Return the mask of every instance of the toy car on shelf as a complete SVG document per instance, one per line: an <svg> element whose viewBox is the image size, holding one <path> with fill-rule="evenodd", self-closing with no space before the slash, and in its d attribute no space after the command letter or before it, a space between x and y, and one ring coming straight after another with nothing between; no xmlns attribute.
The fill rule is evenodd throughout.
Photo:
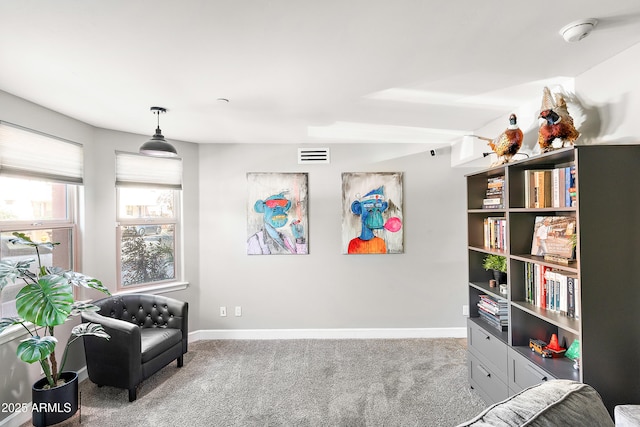
<svg viewBox="0 0 640 427"><path fill-rule="evenodd" d="M530 339L529 346L532 352L539 354L544 358L562 357L567 349L562 348L554 349L550 347L547 343L541 340L534 339Z"/></svg>

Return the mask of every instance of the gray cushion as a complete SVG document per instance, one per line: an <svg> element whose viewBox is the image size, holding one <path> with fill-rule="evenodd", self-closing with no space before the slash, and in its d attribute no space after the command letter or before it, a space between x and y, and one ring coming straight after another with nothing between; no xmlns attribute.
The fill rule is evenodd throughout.
<svg viewBox="0 0 640 427"><path fill-rule="evenodd" d="M628 404L626 405L619 405L614 408L615 427L640 427L640 405L632 405Z"/></svg>
<svg viewBox="0 0 640 427"><path fill-rule="evenodd" d="M614 427L614 424L598 393L590 385L568 380L553 380L536 385L487 408L475 418L457 427L471 426L476 427L512 427L517 426L554 427L558 426L579 427L589 426Z"/></svg>

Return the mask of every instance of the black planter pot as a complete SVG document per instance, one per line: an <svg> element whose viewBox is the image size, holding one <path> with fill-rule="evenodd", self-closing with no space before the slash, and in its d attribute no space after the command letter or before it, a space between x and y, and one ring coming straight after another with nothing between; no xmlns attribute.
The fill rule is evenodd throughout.
<svg viewBox="0 0 640 427"><path fill-rule="evenodd" d="M42 427L52 425L63 421L69 418L75 414L78 408L78 376L76 372L62 372L59 377L66 381L65 384L49 389L42 389L47 383L47 379L43 378L35 383L32 388L32 395L33 409L32 422L35 427Z"/></svg>
<svg viewBox="0 0 640 427"><path fill-rule="evenodd" d="M506 284L507 282L507 276L506 272L502 272L498 270L493 270L493 276L495 280L496 280L498 284Z"/></svg>

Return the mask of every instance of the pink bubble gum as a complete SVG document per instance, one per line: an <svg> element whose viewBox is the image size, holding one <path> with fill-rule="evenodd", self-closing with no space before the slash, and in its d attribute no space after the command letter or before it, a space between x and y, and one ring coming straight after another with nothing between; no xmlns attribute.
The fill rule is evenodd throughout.
<svg viewBox="0 0 640 427"><path fill-rule="evenodd" d="M402 226L402 223L400 219L396 217L390 217L384 225L385 229L391 232L396 232L400 230Z"/></svg>

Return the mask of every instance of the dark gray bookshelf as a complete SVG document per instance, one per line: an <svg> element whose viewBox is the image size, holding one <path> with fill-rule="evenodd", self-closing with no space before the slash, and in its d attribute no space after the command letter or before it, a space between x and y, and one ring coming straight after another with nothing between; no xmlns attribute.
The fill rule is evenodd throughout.
<svg viewBox="0 0 640 427"><path fill-rule="evenodd" d="M640 177L640 145L590 145L560 149L467 175L468 278L469 312L469 381L490 404L533 383L558 378L580 381L591 385L599 392L610 411L619 404L640 402L640 320L637 314L640 303L640 276L636 270L640 265L640 199L637 188ZM579 320L539 307L525 300L525 263L539 264L578 277L580 283ZM559 168L575 163L577 180L577 207L529 208L525 202L525 174L530 170ZM578 238L575 261L567 265L545 261L543 257L530 255L535 216L571 216L576 218ZM549 341L551 334L557 334L561 345L568 348L576 338L580 341L580 369L574 369L574 362L566 358L543 358L529 350L529 338ZM479 317L476 305L481 294L507 299L509 319L507 330L501 331L490 326ZM488 253L507 256L508 275L506 296L488 285L492 274L482 269L482 260ZM507 248L500 250L483 247L483 220L489 217L506 217ZM504 176L505 202L503 209L482 209L482 203L489 178ZM483 340L494 341L489 346Z"/></svg>

